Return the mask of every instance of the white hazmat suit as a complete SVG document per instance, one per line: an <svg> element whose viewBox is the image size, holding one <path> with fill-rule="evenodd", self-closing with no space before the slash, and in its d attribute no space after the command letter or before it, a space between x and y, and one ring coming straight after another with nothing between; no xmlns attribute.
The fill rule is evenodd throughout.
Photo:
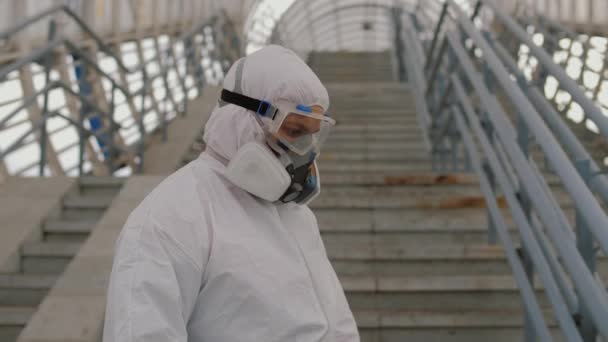
<svg viewBox="0 0 608 342"><path fill-rule="evenodd" d="M107 342L145 341L150 342L253 342L311 342L315 341L340 342L359 341L357 328L342 288L325 252L315 217L308 207L294 204L277 205L261 200L230 183L224 176L226 164L246 142L263 141L263 133L252 112L228 103L215 108L207 125L204 138L208 148L199 158L171 175L152 191L130 215L117 242L115 258L109 288L103 340ZM318 104L327 110L329 103L327 92L317 77L292 51L276 46L269 46L247 57L240 76L232 67L223 83L226 89L240 88L243 94L272 102L281 99L309 105Z"/></svg>

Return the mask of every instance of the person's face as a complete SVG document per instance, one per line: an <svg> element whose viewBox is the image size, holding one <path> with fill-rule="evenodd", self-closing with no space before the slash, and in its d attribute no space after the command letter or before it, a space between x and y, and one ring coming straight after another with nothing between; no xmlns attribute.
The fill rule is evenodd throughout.
<svg viewBox="0 0 608 342"><path fill-rule="evenodd" d="M289 114L283 122L277 134L283 139L289 142L292 142L303 136L313 134L319 131L321 123L320 120L302 115L296 114ZM324 115L324 109L320 106L316 105L311 107L314 113Z"/></svg>

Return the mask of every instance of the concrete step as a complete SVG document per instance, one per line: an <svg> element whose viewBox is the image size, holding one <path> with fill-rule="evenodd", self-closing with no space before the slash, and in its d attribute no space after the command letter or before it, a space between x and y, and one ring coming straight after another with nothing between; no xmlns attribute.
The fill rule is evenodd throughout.
<svg viewBox="0 0 608 342"><path fill-rule="evenodd" d="M388 68L383 66L374 66L372 65L368 66L364 72L358 66L347 67L347 66L321 65L317 70L322 81L324 80L344 82L361 82L370 81L374 82L383 81L395 81L395 74L392 68Z"/></svg>
<svg viewBox="0 0 608 342"><path fill-rule="evenodd" d="M346 106L355 107L351 104L358 104L358 112L369 109L382 111L385 108L390 108L409 109L410 112L415 112L415 94L407 88L399 87L385 88L384 91L371 92L364 89L369 87L369 81L360 88L353 88L351 89L334 86L337 84L328 84L328 89L330 96L330 108L341 108L342 105ZM332 112L340 113L340 111L334 111Z"/></svg>
<svg viewBox="0 0 608 342"><path fill-rule="evenodd" d="M472 276L481 274L488 275L511 275L511 270L510 265L503 259L499 258L483 257L432 259L433 258L421 259L407 258L380 259L376 258L360 259L351 259L332 257L331 262L337 274L341 276L422 276L438 275L447 276L452 275L457 276L470 275Z"/></svg>
<svg viewBox="0 0 608 342"><path fill-rule="evenodd" d="M344 140L349 141L364 141L371 142L375 141L388 143L396 141L409 141L413 140L418 141L422 140L422 135L420 132L404 131L391 131L378 133L376 132L362 131L358 132L354 131L343 131L334 129L332 131L327 139L327 143Z"/></svg>
<svg viewBox="0 0 608 342"><path fill-rule="evenodd" d="M360 329L361 342L401 341L450 342L506 342L521 341L523 337L523 316L520 310L499 309L495 310L355 310L354 315ZM555 336L555 341L563 341L556 330L556 326L550 315L546 314L547 320Z"/></svg>
<svg viewBox="0 0 608 342"><path fill-rule="evenodd" d="M362 116L344 118L342 119L338 116L335 117L337 121L338 125L347 123L352 124L357 124L359 123L364 124L369 123L390 125L397 124L408 124L415 127L419 127L416 118L410 115L406 112L401 116L373 116L373 112L369 111L369 116L360 115ZM346 111L349 109L344 109L342 110Z"/></svg>
<svg viewBox="0 0 608 342"><path fill-rule="evenodd" d="M419 141L406 141L400 142L396 141L391 143L382 142L350 141L334 141L323 146L321 153L331 153L329 152L338 153L344 152L359 153L384 153L384 155L391 153L398 155L402 155L406 156L412 154L417 154L426 153L430 159L432 155L425 150L422 139Z"/></svg>
<svg viewBox="0 0 608 342"><path fill-rule="evenodd" d="M368 151L357 152L353 151L341 151L335 152L331 150L328 152L322 152L317 160L320 162L326 161L331 162L331 161L338 162L393 162L410 163L414 161L420 161L429 162L430 158L428 153L422 149L418 149L416 153L404 154L400 153L398 154L393 151L377 151L372 152ZM343 142L344 146L349 143Z"/></svg>
<svg viewBox="0 0 608 342"><path fill-rule="evenodd" d="M351 208L355 209L376 208L392 208L441 209L485 208L485 200L479 189L473 186L454 186L442 188L432 187L375 187L325 187L318 198L312 202L311 208ZM570 198L563 191L555 190L553 195L563 208L572 204Z"/></svg>
<svg viewBox="0 0 608 342"><path fill-rule="evenodd" d="M44 223L43 228L44 233L48 235L70 235L74 234L79 235L87 235L91 232L93 228L98 222L94 220L68 220L56 219L54 220L49 220Z"/></svg>
<svg viewBox="0 0 608 342"><path fill-rule="evenodd" d="M519 296L519 290L511 274L499 275L476 274L478 275L425 275L403 276L340 276L340 280L346 293L351 309L356 310L459 310L468 311L505 309L510 310L523 310ZM537 281L536 290L540 306L550 310L551 305L544 294L543 287Z"/></svg>
<svg viewBox="0 0 608 342"><path fill-rule="evenodd" d="M348 249L362 249L354 252L364 256L393 253L402 256L411 253L420 253L419 249L441 255L465 255L473 252L487 255L489 247L481 247L473 248L487 243L488 235L487 227L480 226L475 228L456 230L443 229L439 228L420 231L416 230L410 230L406 227L402 230L375 232L376 231L346 232L322 230L322 237L326 247L336 253L343 250L348 253ZM510 227L513 236L517 236L515 227ZM446 248L445 253L440 249Z"/></svg>
<svg viewBox="0 0 608 342"><path fill-rule="evenodd" d="M117 190L121 188L125 182L125 178L115 177L91 176L82 176L78 179L80 187L85 187L94 188L101 187L105 188L110 187L114 188Z"/></svg>
<svg viewBox="0 0 608 342"><path fill-rule="evenodd" d="M356 134L367 133L378 135L388 133L407 134L410 132L419 134L421 136L422 132L417 124L401 124L389 125L376 123L371 120L369 122L351 123L345 122L337 124L332 130L330 134L335 134L343 132L347 132Z"/></svg>
<svg viewBox="0 0 608 342"><path fill-rule="evenodd" d="M346 162L324 161L319 161L319 166L321 173L326 172L376 172L381 173L402 172L400 173L409 172L432 172L430 161L428 163L422 162L405 164L401 162L378 162L356 161Z"/></svg>
<svg viewBox="0 0 608 342"><path fill-rule="evenodd" d="M0 307L7 306L30 306L35 307L40 303L48 291L54 284L57 278L55 275L37 274L22 274L0 274Z"/></svg>
<svg viewBox="0 0 608 342"><path fill-rule="evenodd" d="M23 328L34 314L35 309L31 307L0 307L0 341L15 341Z"/></svg>
<svg viewBox="0 0 608 342"><path fill-rule="evenodd" d="M342 172L326 172L322 169L322 184L325 186L329 185L336 186L384 186L407 185L432 186L465 184L468 185L478 185L478 181L475 175L470 173L403 173L395 172L391 173L359 172L344 173ZM545 174L544 179L550 187L555 188L561 186L561 181L555 174Z"/></svg>
<svg viewBox="0 0 608 342"><path fill-rule="evenodd" d="M321 232L372 232L376 233L393 232L407 232L418 233L436 230L452 231L457 232L473 230L483 230L487 225L487 211L472 206L448 209L434 208L420 209L412 208L318 208L314 210ZM507 226L514 226L508 208L501 209ZM566 207L565 213L571 224L575 223L575 209Z"/></svg>
<svg viewBox="0 0 608 342"><path fill-rule="evenodd" d="M410 245L401 247L393 245L383 249L379 242L374 245L356 245L326 244L326 251L337 273L342 276L421 276L510 275L510 267L504 258L504 254L500 246L477 245L459 246L453 243L443 243L420 245L416 247Z"/></svg>
<svg viewBox="0 0 608 342"><path fill-rule="evenodd" d="M372 83L389 81L397 77L393 74L388 72L383 74L375 74L367 76L360 76L355 73L348 75L341 75L343 74L335 75L321 76L320 79L323 83L328 82L356 82L360 83L367 82Z"/></svg>
<svg viewBox="0 0 608 342"><path fill-rule="evenodd" d="M396 130L391 130L383 132L379 131L371 131L367 132L363 130L359 131L352 129L342 130L330 133L325 143L324 148L331 148L332 145L356 145L359 147L368 145L377 146L379 150L395 145L411 144L413 148L417 148L421 150L426 150L423 137L420 130L409 127L402 127L402 129Z"/></svg>
<svg viewBox="0 0 608 342"><path fill-rule="evenodd" d="M478 184L477 178L472 174L459 173L445 174L434 173L414 174L401 173L387 174L382 174L370 172L368 173L355 173L325 172L322 169L322 186L383 186L406 185L434 186L443 185L455 185L459 184L474 185ZM325 155L322 153L321 158Z"/></svg>
<svg viewBox="0 0 608 342"><path fill-rule="evenodd" d="M64 208L77 209L100 209L105 210L111 203L114 197L110 196L70 196L63 201Z"/></svg>
<svg viewBox="0 0 608 342"><path fill-rule="evenodd" d="M48 242L35 242L27 243L22 246L22 271L26 273L47 274L61 274L65 268L80 249L82 243L68 242Z"/></svg>
<svg viewBox="0 0 608 342"><path fill-rule="evenodd" d="M125 180L124 178L114 177L85 176L84 176L79 178L79 186L80 194L84 196L92 195L101 196L105 195L108 196L114 196L119 192L123 185Z"/></svg>
<svg viewBox="0 0 608 342"><path fill-rule="evenodd" d="M331 112L335 115L343 115L346 117L351 117L351 112L353 117L365 116L365 113L372 113L378 116L389 115L393 115L397 113L407 113L407 116L416 117L416 109L414 99L410 93L401 93L397 92L389 95L359 96L351 96L353 97L344 96L341 98L334 98L330 105ZM343 110L348 108L353 110L348 112Z"/></svg>
<svg viewBox="0 0 608 342"><path fill-rule="evenodd" d="M110 205L114 197L105 195L99 196L80 196L76 195L68 197L64 200L62 213L61 214L61 218L65 220L95 220L99 218Z"/></svg>
<svg viewBox="0 0 608 342"><path fill-rule="evenodd" d="M370 96L376 96L398 92L399 93L407 92L411 93L413 90L411 85L407 83L396 83L388 81L390 82L378 82L374 84L340 83L329 83L325 85L329 92L330 97L341 98L345 95Z"/></svg>
<svg viewBox="0 0 608 342"><path fill-rule="evenodd" d="M417 116L410 106L406 107L398 106L393 109L387 109L379 110L376 108L366 108L353 104L349 106L332 106L329 112L330 116L336 120L340 124L344 123L371 122L383 122L379 120L390 121L401 121L409 123L417 124L418 120Z"/></svg>

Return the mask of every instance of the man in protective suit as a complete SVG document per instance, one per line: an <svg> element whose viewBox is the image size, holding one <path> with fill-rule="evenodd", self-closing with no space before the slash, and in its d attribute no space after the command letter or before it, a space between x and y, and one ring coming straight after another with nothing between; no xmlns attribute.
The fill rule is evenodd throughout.
<svg viewBox="0 0 608 342"><path fill-rule="evenodd" d="M329 106L328 94L319 79L295 53L279 46L269 46L235 63L227 74L219 101L205 128L206 149L199 158L171 175L152 191L130 215L117 242L116 253L109 288L104 333L104 342L144 341L149 342L181 341L212 342L288 342L348 342L359 341L357 328L340 283L327 257L315 217L306 204L320 192L320 182L315 160L329 130L335 123L326 112Z"/></svg>

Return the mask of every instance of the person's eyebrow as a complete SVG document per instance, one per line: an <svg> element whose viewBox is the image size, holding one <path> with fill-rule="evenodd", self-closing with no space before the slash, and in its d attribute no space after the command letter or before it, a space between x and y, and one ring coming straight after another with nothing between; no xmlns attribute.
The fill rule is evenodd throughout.
<svg viewBox="0 0 608 342"><path fill-rule="evenodd" d="M312 129L307 125L297 122L290 122L292 123L288 123L289 128L291 129L295 128L311 133L317 132L320 129Z"/></svg>

